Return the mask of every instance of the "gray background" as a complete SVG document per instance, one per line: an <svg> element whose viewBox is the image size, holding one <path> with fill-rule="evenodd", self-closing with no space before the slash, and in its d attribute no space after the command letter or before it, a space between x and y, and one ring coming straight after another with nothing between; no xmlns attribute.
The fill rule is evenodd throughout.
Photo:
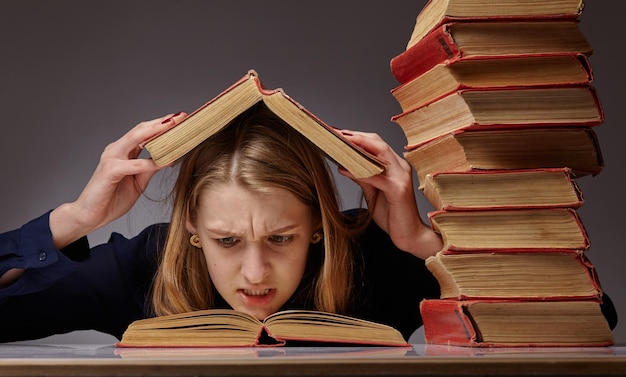
<svg viewBox="0 0 626 377"><path fill-rule="evenodd" d="M92 173L103 148L139 122L172 112L193 110L245 74L247 70L254 67L267 87L284 87L286 92L332 125L339 127L380 133L400 154L405 141L402 132L389 118L401 110L389 92L396 84L389 70L389 60L403 50L413 28L415 17L426 1L219 1L164 0L138 1L68 1L0 0L0 121L2 125L0 173L0 232L13 229L63 202L74 200ZM624 259L625 205L622 182L625 161L622 148L625 132L626 107L623 103L623 78L625 2L620 0L588 1L580 25L595 50L591 62L607 121L597 129L607 166L597 177L579 179L587 203L579 212L592 240L592 247L588 254L598 271L603 287L611 294L621 315L626 310ZM105 241L112 230L132 236L147 224L168 218L163 193L171 182L173 169L167 169L154 180L147 195L126 217L90 236L92 244ZM112 338L87 331L44 341L97 343L112 342ZM356 206L356 185L339 177L345 207ZM615 331L617 343L626 343L626 325L622 322ZM422 215L432 209L420 196Z"/></svg>

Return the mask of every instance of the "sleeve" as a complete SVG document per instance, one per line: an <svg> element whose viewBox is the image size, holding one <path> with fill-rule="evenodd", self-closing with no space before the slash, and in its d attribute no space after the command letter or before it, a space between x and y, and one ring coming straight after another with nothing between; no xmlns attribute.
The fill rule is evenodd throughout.
<svg viewBox="0 0 626 377"><path fill-rule="evenodd" d="M53 248L45 216L31 222L18 230L1 236L3 266L28 268L25 273L17 282L2 291L4 300L0 302L0 342L33 339L79 330L97 330L120 338L129 323L136 319L145 317L149 312L148 295L157 264L158 252L164 239L166 227L159 225L148 227L138 235L129 239L114 232L107 243L90 248L85 239L59 252ZM40 257L41 253L45 253L46 257Z"/></svg>
<svg viewBox="0 0 626 377"><path fill-rule="evenodd" d="M77 241L60 251L54 246L49 225L49 212L24 225L19 229L0 234L0 275L13 268L21 268L26 269L25 273L14 283L7 287L0 289L0 304L8 297L27 294L43 290L61 278L68 275L73 269L72 260L83 260L89 257L89 245L86 237Z"/></svg>
<svg viewBox="0 0 626 377"><path fill-rule="evenodd" d="M618 321L618 315L615 307L613 302L607 293L603 293L601 305L601 310L606 319L611 330L614 330L617 325Z"/></svg>

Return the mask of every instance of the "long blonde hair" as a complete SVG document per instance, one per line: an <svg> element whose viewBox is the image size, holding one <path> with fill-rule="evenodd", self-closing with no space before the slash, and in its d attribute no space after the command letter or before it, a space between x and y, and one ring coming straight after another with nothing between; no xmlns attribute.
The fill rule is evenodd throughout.
<svg viewBox="0 0 626 377"><path fill-rule="evenodd" d="M153 288L152 301L155 315L166 315L214 307L215 293L203 254L189 244L190 235L185 226L187 215L193 220L196 215L196 209L201 192L219 183L234 182L248 189L262 191L278 189L288 190L312 209L315 220L323 232L324 251L319 266L313 266L311 285L302 288L310 291L304 293L318 310L341 313L347 309L352 283L352 255L350 251L350 230L342 214L335 184L328 165L321 151L291 127L285 124L262 105L258 105L237 118L226 128L200 145L183 158L173 192L174 198L171 221L166 242Z"/></svg>

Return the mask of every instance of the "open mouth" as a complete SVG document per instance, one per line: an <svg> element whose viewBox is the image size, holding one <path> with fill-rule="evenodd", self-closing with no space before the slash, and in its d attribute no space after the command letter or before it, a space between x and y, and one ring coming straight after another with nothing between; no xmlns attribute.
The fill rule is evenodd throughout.
<svg viewBox="0 0 626 377"><path fill-rule="evenodd" d="M270 293L270 289L267 289L253 290L243 289L242 291L245 295L250 296L264 296Z"/></svg>
<svg viewBox="0 0 626 377"><path fill-rule="evenodd" d="M241 302L245 305L251 307L258 307L256 308L264 307L270 304L274 299L276 295L276 289L265 288L263 289L240 289L239 292Z"/></svg>

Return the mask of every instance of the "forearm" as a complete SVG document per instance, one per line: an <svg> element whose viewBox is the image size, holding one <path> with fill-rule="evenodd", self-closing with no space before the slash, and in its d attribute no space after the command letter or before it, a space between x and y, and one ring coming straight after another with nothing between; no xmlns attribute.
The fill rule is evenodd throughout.
<svg viewBox="0 0 626 377"><path fill-rule="evenodd" d="M60 278L67 275L70 271L71 260L81 260L87 258L89 254L89 245L85 237L67 246L61 251L55 246L49 226L50 220L50 213L46 213L17 229L0 234L0 301L7 297L26 294L44 289Z"/></svg>
<svg viewBox="0 0 626 377"><path fill-rule="evenodd" d="M420 222L420 226L414 238L414 241L411 247L406 251L419 258L425 259L435 254L443 248L443 242L441 236L430 228L428 225Z"/></svg>
<svg viewBox="0 0 626 377"><path fill-rule="evenodd" d="M7 271L1 276L0 277L0 288L4 288L9 286L19 279L23 274L25 270L20 268L12 268Z"/></svg>
<svg viewBox="0 0 626 377"><path fill-rule="evenodd" d="M53 242L55 246L59 250L87 235L95 229L94 225L89 225L82 221L74 203L65 203L56 208L50 213L49 224Z"/></svg>

